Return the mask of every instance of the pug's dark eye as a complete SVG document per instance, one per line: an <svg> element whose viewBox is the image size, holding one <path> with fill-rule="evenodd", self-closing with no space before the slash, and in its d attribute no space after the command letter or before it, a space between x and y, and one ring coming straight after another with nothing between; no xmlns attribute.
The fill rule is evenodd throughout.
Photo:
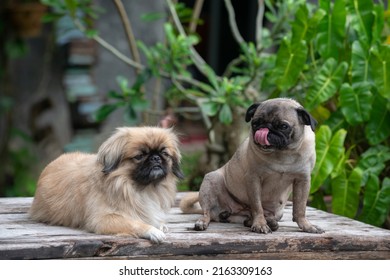
<svg viewBox="0 0 390 280"><path fill-rule="evenodd" d="M289 127L290 126L284 123L281 124L277 127L281 130L287 130Z"/></svg>

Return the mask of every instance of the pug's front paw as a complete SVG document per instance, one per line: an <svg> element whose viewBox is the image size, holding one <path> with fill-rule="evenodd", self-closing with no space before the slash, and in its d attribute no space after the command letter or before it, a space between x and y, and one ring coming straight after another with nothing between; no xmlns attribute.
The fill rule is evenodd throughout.
<svg viewBox="0 0 390 280"><path fill-rule="evenodd" d="M301 229L305 232L312 233L321 234L325 232L322 228L319 227L314 225L309 225L311 226L303 228Z"/></svg>
<svg viewBox="0 0 390 280"><path fill-rule="evenodd" d="M272 233L272 231L270 227L266 224L253 224L251 228L252 233L253 232L265 234Z"/></svg>
<svg viewBox="0 0 390 280"><path fill-rule="evenodd" d="M304 232L320 234L325 232L324 230L317 226L313 225L305 218L302 218L298 219L296 218L292 220L295 221L296 221L300 229L301 228Z"/></svg>

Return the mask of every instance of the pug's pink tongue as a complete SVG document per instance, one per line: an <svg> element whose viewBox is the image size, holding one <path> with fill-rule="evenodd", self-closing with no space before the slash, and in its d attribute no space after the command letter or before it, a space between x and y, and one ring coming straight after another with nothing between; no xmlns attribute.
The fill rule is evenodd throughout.
<svg viewBox="0 0 390 280"><path fill-rule="evenodd" d="M261 145L266 146L270 145L267 138L269 130L268 128L262 128L258 130L257 130L254 137L256 142Z"/></svg>

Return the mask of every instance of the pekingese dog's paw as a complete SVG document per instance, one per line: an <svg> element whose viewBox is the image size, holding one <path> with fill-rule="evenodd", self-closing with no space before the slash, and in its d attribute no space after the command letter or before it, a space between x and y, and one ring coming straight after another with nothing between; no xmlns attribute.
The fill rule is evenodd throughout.
<svg viewBox="0 0 390 280"><path fill-rule="evenodd" d="M148 239L152 242L158 244L164 242L166 238L166 236L163 231L156 229L158 228L152 227L148 230L148 231L144 233L143 238Z"/></svg>
<svg viewBox="0 0 390 280"><path fill-rule="evenodd" d="M202 219L199 219L195 224L194 230L195 229L197 231L203 231L207 229L208 228L208 224L210 224L206 222Z"/></svg>
<svg viewBox="0 0 390 280"><path fill-rule="evenodd" d="M165 233L169 232L169 229L167 225L165 224L161 224L160 227L160 231L164 232Z"/></svg>

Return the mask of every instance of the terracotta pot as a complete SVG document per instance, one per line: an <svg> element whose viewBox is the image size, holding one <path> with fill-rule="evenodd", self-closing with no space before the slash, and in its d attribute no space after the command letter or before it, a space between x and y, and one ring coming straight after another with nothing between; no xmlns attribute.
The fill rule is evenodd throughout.
<svg viewBox="0 0 390 280"><path fill-rule="evenodd" d="M41 22L42 16L47 12L47 6L43 5L40 3L22 3L18 4L14 4L9 8L10 16L11 21L15 30L18 35L24 38L36 37L40 35L42 27L42 20Z"/></svg>

